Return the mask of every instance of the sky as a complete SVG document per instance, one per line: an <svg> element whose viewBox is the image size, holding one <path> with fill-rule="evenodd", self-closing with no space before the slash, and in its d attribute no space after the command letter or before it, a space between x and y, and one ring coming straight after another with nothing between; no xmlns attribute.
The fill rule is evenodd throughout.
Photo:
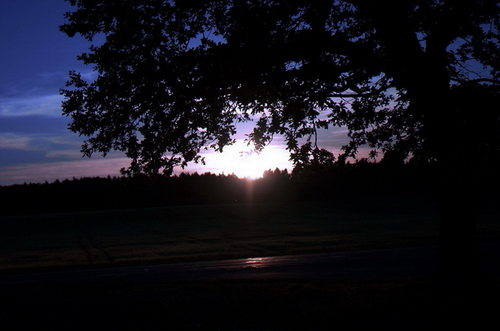
<svg viewBox="0 0 500 331"><path fill-rule="evenodd" d="M92 68L84 65L76 59L77 55L87 51L89 45L86 40L78 36L71 39L57 29L64 21L64 13L73 9L65 0L1 0L0 5L0 185L31 183L95 176L118 176L120 168L127 167L131 163L123 154L114 152L105 157L97 155L84 159L79 151L84 138L66 129L70 119L62 116L60 103L64 99L59 93L60 88L64 88L70 69L82 73L84 77L93 77ZM235 137L239 141L233 146L227 147L223 153L207 152L203 154L206 160L206 165L191 165L184 169L176 169L177 174L182 171L186 172L235 174L241 177L257 178L266 170L278 168L292 170L292 165L289 161L289 154L284 148L283 140L278 136L259 156L243 142L244 134L250 132L249 127L244 129ZM346 142L345 130L337 129L322 133L322 140L327 141L330 146L320 146L335 151Z"/></svg>

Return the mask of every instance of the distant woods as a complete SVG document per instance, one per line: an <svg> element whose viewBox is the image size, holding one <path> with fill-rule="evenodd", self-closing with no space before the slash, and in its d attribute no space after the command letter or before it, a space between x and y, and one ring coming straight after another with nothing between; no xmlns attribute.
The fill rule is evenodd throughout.
<svg viewBox="0 0 500 331"><path fill-rule="evenodd" d="M221 204L232 203L313 201L336 198L356 198L437 195L437 187L439 172L436 164L417 165L413 164L374 163L363 159L355 163L344 163L338 162L320 166L311 165L294 169L291 173L278 169L266 171L262 178L254 180L242 179L234 175L219 175L208 173L182 174L170 177L162 175L149 176L145 175L138 175L131 177L94 177L60 181L7 186L0 186L3 203L1 215L65 212L133 208L158 207L172 205L201 204ZM476 176L478 183L477 189L485 194L495 193L498 187L500 176L494 171L484 170Z"/></svg>

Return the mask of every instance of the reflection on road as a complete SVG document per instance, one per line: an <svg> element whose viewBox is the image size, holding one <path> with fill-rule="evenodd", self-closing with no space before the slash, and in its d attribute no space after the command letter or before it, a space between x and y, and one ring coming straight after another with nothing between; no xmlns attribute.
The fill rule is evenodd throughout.
<svg viewBox="0 0 500 331"><path fill-rule="evenodd" d="M260 268L264 267L266 263L269 258L249 258L245 260L245 266L247 267Z"/></svg>
<svg viewBox="0 0 500 331"><path fill-rule="evenodd" d="M244 267L249 268L247 267L256 268L263 268L273 266L283 262L286 259L282 257L260 257L256 258L248 258L244 260Z"/></svg>
<svg viewBox="0 0 500 331"><path fill-rule="evenodd" d="M167 282L180 281L235 279L330 279L335 278L350 279L410 277L430 277L435 270L436 258L438 250L437 246L424 246L402 248L330 253L265 257L211 261L192 262L131 267L116 267L112 268L46 272L6 275L0 275L0 293L3 286L11 286L15 284L37 283L56 284L99 282L142 282L150 284ZM488 272L495 277L500 274L500 265L497 260L500 255L500 242L479 244L478 250L482 257L484 271Z"/></svg>

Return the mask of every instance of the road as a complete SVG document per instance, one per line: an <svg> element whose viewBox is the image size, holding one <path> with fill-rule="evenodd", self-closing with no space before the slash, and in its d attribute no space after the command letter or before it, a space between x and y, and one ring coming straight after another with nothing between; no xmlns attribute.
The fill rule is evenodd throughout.
<svg viewBox="0 0 500 331"><path fill-rule="evenodd" d="M498 322L498 305L491 305L498 297L499 290L488 288L487 299L470 300L457 290L454 300L446 296L442 306L431 288L420 285L422 277L432 277L436 262L437 246L419 247L273 257L267 257L161 265L52 272L0 276L0 316L4 330L34 329L51 330L298 330L331 330L333 325L337 330L430 330L457 329L464 326L463 316L467 316L472 329L498 330L487 326ZM480 245L480 251L485 271L500 278L500 242Z"/></svg>
<svg viewBox="0 0 500 331"><path fill-rule="evenodd" d="M49 284L107 282L164 282L208 280L277 279L360 279L420 277L431 277L436 266L437 246L423 246L417 247L372 250L331 253L252 258L145 266L96 269L0 276L0 286L18 285L25 284L37 285ZM479 251L485 271L496 276L500 276L500 242L480 244Z"/></svg>

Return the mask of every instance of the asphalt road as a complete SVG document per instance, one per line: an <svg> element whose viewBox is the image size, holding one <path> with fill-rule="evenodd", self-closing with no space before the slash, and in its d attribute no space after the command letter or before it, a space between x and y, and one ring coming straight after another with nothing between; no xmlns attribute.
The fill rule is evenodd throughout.
<svg viewBox="0 0 500 331"><path fill-rule="evenodd" d="M423 277L432 277L436 264L437 246L272 257L267 257L161 265L52 272L0 276L0 317L3 330L35 329L42 330L247 330L440 330L461 328L468 323L471 329L484 330L498 330L498 303L498 289L487 289L488 298L470 299L458 290L437 301L433 290L418 284ZM479 245L485 271L500 278L500 242ZM404 278L403 284L411 284L402 288L392 284L396 278ZM416 282L409 281L408 277L415 278Z"/></svg>
<svg viewBox="0 0 500 331"><path fill-rule="evenodd" d="M240 259L144 266L38 273L0 276L0 286L28 284L34 285L53 284L103 283L108 282L163 282L211 280L274 279L364 279L391 278L420 277L432 277L435 268L438 248L434 246L372 250L270 257L260 257ZM486 272L494 276L500 276L500 242L479 244L479 252L483 266Z"/></svg>

